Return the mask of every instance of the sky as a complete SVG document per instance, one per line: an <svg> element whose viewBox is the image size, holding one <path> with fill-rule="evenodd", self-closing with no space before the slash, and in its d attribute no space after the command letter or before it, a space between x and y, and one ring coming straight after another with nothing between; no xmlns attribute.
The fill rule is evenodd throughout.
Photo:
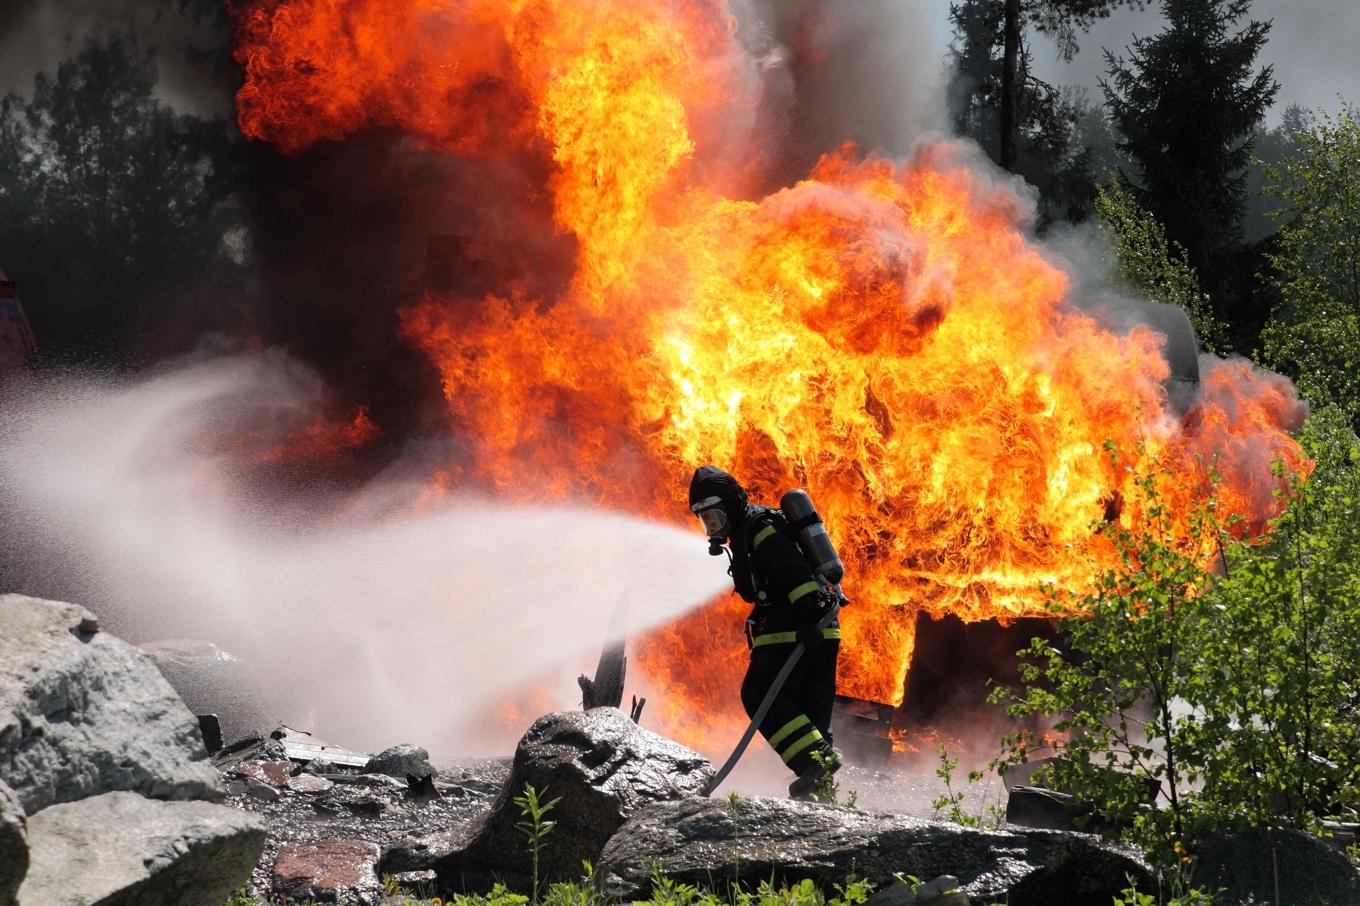
<svg viewBox="0 0 1360 906"><path fill-rule="evenodd" d="M1258 64L1272 64L1281 87L1271 120L1278 121L1279 112L1290 103L1336 111L1339 106L1337 94L1352 102L1360 102L1360 0L1254 0L1251 17L1274 22L1266 45L1258 59ZM1096 25L1078 42L1081 50L1071 64L1061 64L1051 44L1037 35L1032 42L1036 76L1052 85L1086 86L1091 102L1101 101L1097 80L1105 74L1104 47L1125 58L1133 37L1151 36L1161 29L1162 21L1157 3L1141 11L1122 10ZM904 0L917 6L932 35L932 43L943 51L951 37L947 0Z"/></svg>
<svg viewBox="0 0 1360 906"><path fill-rule="evenodd" d="M1355 51L1360 34L1360 0L1254 0L1252 16L1274 22L1261 62L1273 64L1281 89L1272 119L1290 102L1315 108L1338 109L1337 95L1360 102L1360 52ZM0 91L28 90L34 70L53 67L62 56L67 32L81 28L112 7L134 8L143 28L154 33L176 28L176 23L155 20L155 2L143 0L0 0ZM1160 29L1160 14L1155 4L1141 11L1120 11L1095 26L1080 42L1081 50L1071 64L1062 64L1048 41L1036 36L1033 42L1036 75L1051 84L1085 86L1093 103L1101 100L1097 80L1104 72L1103 47L1125 56L1133 35L1148 36ZM948 0L899 0L929 33L907 50L942 58L951 37ZM193 70L168 55L162 57L163 90L176 102L197 89ZM216 108L229 105L229 99L213 98L209 106Z"/></svg>

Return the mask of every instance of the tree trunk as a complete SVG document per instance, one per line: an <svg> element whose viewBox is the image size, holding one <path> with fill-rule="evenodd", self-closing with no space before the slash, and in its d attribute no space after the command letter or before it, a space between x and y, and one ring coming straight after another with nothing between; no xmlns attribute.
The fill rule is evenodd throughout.
<svg viewBox="0 0 1360 906"><path fill-rule="evenodd" d="M1014 173L1017 160L1019 95L1021 87L1019 83L1019 60L1021 37L1020 22L1021 0L1005 0L1004 13L1004 49L1001 94L1001 130L999 156L998 162L1003 169Z"/></svg>

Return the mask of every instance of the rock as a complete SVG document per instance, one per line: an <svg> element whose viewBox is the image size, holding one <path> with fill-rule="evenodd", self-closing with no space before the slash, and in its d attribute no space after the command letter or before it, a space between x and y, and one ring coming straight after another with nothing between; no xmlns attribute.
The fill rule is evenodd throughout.
<svg viewBox="0 0 1360 906"><path fill-rule="evenodd" d="M827 890L853 873L881 888L893 884L895 872L930 878L950 873L959 879L959 889L977 902L1005 901L1011 906L1073 906L1110 901L1126 884L1126 874L1144 882L1150 877L1146 866L1134 855L1087 835L1049 831L987 831L909 817L758 797L738 802L735 825L729 802L701 799L656 803L637 812L613 835L596 862L611 895L632 899L649 895L652 864L660 864L676 882L698 884L735 878L752 887L772 877L783 884L812 879Z"/></svg>
<svg viewBox="0 0 1360 906"><path fill-rule="evenodd" d="M277 802L282 794L277 788L268 783L252 777L247 780L246 793L254 798L267 803Z"/></svg>
<svg viewBox="0 0 1360 906"><path fill-rule="evenodd" d="M918 885L914 891L910 885L896 879L891 885L873 893L866 902L866 906L970 906L970 900L967 895L958 890L958 878L948 875L944 875Z"/></svg>
<svg viewBox="0 0 1360 906"><path fill-rule="evenodd" d="M1095 826L1089 823L1094 819L1092 808L1075 804L1072 795L1038 787L1024 786L1015 786L1010 789L1005 818L1012 825L1042 829L1095 831Z"/></svg>
<svg viewBox="0 0 1360 906"><path fill-rule="evenodd" d="M16 794L0 779L0 906L13 906L20 885L27 871L29 862L26 818Z"/></svg>
<svg viewBox="0 0 1360 906"><path fill-rule="evenodd" d="M423 871L433 871L432 866L455 850L465 848L469 841L468 829L464 827L455 827L450 829L419 835L410 836L394 844L384 847L380 868L384 875Z"/></svg>
<svg viewBox="0 0 1360 906"><path fill-rule="evenodd" d="M240 763L231 769L231 774L255 779L267 784L280 788L288 786L292 767L291 762L281 761L250 761Z"/></svg>
<svg viewBox="0 0 1360 906"><path fill-rule="evenodd" d="M588 712L572 711L544 715L532 725L517 747L509 778L488 813L461 833L436 842L422 841L416 853L397 844L384 856L383 871L435 869L443 892L483 891L498 879L521 891L529 887L530 865L524 832L516 825L525 819L514 799L524 794L526 784L533 786L544 803L561 798L547 817L557 822L540 858L540 877L545 883L579 879L583 859L596 860L608 839L630 817L649 804L696 796L714 772L709 762L698 753L638 726L616 708L597 708ZM452 847L441 855L432 850L435 845Z"/></svg>
<svg viewBox="0 0 1360 906"><path fill-rule="evenodd" d="M323 815L334 816L339 815L345 812L345 808L343 804L332 797L324 796L311 801L312 809Z"/></svg>
<svg viewBox="0 0 1360 906"><path fill-rule="evenodd" d="M1195 884L1209 890L1222 889L1215 902L1221 906L1234 906L1276 902L1275 890L1279 891L1278 902L1298 906L1351 906L1360 903L1360 875L1345 856L1333 850L1326 841L1295 830L1277 829L1254 829L1229 836L1212 838L1201 845L1196 855Z"/></svg>
<svg viewBox="0 0 1360 906"><path fill-rule="evenodd" d="M331 839L303 845L287 846L280 848L271 873L271 889L274 896L297 902L341 903L376 899L383 891L375 870L380 853L378 845L357 839Z"/></svg>
<svg viewBox="0 0 1360 906"><path fill-rule="evenodd" d="M128 644L105 633L81 632L81 623L94 618L88 611L73 605L9 594L0 596L0 773L30 816L55 803L68 802L110 791L125 790L163 799L219 798L223 795L218 776L209 763L196 720L147 657Z"/></svg>
<svg viewBox="0 0 1360 906"><path fill-rule="evenodd" d="M432 887L436 879L436 874L431 870L413 871L399 872L390 876L393 883L399 886L410 889L417 894L421 888Z"/></svg>
<svg viewBox="0 0 1360 906"><path fill-rule="evenodd" d="M20 906L83 906L97 902L101 906L220 906L233 891L248 881L265 843L265 829L258 819L239 810L206 802L167 802L148 799L132 792L113 792L70 803L54 805L28 818L31 864L19 894Z"/></svg>
<svg viewBox="0 0 1360 906"><path fill-rule="evenodd" d="M406 782L385 774L374 774L367 773L352 776L351 783L381 790L405 790L409 787Z"/></svg>
<svg viewBox="0 0 1360 906"><path fill-rule="evenodd" d="M421 778L435 776L435 770L431 764L426 750L411 744L401 744L389 748L373 756L364 769L365 773L383 774L404 780L411 777Z"/></svg>
<svg viewBox="0 0 1360 906"><path fill-rule="evenodd" d="M239 659L209 640L166 639L144 643L138 647L153 660L162 674L194 714L216 714L225 738L236 739L250 732L266 729L276 723L267 717L266 696Z"/></svg>
<svg viewBox="0 0 1360 906"><path fill-rule="evenodd" d="M379 798L372 796L363 796L345 801L344 805L350 813L358 817L378 817L388 808L388 804Z"/></svg>
<svg viewBox="0 0 1360 906"><path fill-rule="evenodd" d="M303 793L319 793L328 791L335 786L333 781L310 774L301 774L288 779L287 786L291 791Z"/></svg>
<svg viewBox="0 0 1360 906"><path fill-rule="evenodd" d="M406 798L416 801L425 802L440 798L440 794L432 776L417 777L412 775L408 780L408 788L406 792Z"/></svg>

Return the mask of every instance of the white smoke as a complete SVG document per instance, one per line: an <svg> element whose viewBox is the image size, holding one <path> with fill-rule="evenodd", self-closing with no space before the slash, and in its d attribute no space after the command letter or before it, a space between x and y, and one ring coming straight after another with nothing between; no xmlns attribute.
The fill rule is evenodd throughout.
<svg viewBox="0 0 1360 906"><path fill-rule="evenodd" d="M696 533L585 508L529 509L464 498L421 500L428 487L387 479L356 495L321 495L323 504L296 505L250 483L239 452L242 433L295 424L314 409L322 390L313 376L280 357L264 356L192 363L129 380L64 376L14 390L0 401L0 545L27 567L21 592L38 595L77 590L108 627L138 643L159 637L207 638L243 657L275 697L279 720L355 748L379 748L405 739L446 756L508 750L527 724L498 721L496 711L509 698L531 691L536 708L578 706L577 673L592 673L615 607L625 605L629 633L657 625L711 599L729 582Z"/></svg>

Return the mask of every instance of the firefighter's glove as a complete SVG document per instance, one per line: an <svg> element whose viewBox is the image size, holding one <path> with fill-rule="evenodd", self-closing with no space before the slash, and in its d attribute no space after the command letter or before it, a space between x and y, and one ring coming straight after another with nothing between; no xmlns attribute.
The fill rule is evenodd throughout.
<svg viewBox="0 0 1360 906"><path fill-rule="evenodd" d="M797 630L796 640L804 645L805 649L810 653L814 651L820 646L824 639L822 630L816 626L809 626Z"/></svg>

